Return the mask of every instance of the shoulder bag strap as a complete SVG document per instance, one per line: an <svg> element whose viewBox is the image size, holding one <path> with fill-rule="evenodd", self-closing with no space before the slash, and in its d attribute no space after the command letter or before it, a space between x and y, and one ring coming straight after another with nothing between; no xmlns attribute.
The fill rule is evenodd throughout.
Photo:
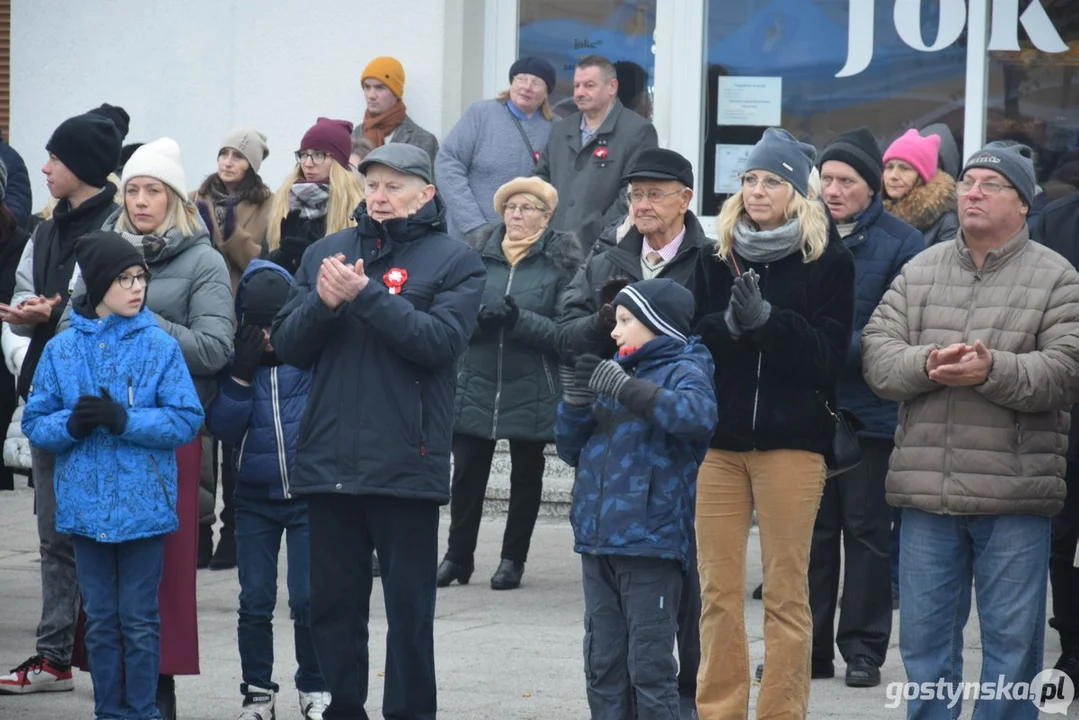
<svg viewBox="0 0 1079 720"><path fill-rule="evenodd" d="M529 153L533 160L534 164L538 163L539 159L539 153L534 149L520 120L509 106L507 101L506 109L519 132L527 148Z"/></svg>

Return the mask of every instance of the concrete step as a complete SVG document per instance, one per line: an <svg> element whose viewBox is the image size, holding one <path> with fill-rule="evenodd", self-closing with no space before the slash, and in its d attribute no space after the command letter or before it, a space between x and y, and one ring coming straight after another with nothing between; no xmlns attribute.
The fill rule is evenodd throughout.
<svg viewBox="0 0 1079 720"><path fill-rule="evenodd" d="M558 459L553 443L545 448L545 463L540 517L556 519L568 519L575 470ZM502 440L497 443L484 503L484 515L505 515L509 507L511 460L508 441Z"/></svg>

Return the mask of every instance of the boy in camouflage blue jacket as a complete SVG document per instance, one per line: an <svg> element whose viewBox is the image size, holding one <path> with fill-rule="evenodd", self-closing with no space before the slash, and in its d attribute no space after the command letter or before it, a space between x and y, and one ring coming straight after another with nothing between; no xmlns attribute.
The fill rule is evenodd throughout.
<svg viewBox="0 0 1079 720"><path fill-rule="evenodd" d="M571 515L576 551L582 555L585 614L584 659L588 698L593 720L619 720L635 716L640 720L679 719L677 668L674 653L679 595L690 556L690 538L694 530L695 482L717 420L712 356L689 332L694 306L690 291L668 279L651 279L622 288L613 303L616 325L611 335L620 349L616 359L606 360L585 354L564 380L564 400L559 404L555 433L559 457L576 468Z"/></svg>

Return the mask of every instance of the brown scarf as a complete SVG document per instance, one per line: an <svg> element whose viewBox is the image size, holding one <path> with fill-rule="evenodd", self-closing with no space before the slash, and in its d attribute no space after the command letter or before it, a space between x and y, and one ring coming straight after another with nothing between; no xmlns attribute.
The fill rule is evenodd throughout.
<svg viewBox="0 0 1079 720"><path fill-rule="evenodd" d="M404 101L399 101L388 111L376 116L372 115L368 109L365 114L363 126L363 137L369 140L375 148L383 146L387 135L392 134L405 118L407 110Z"/></svg>
<svg viewBox="0 0 1079 720"><path fill-rule="evenodd" d="M547 228L541 228L535 235L516 240L511 240L507 233L502 240L501 248L511 267L515 267L528 253L537 240L542 236Z"/></svg>

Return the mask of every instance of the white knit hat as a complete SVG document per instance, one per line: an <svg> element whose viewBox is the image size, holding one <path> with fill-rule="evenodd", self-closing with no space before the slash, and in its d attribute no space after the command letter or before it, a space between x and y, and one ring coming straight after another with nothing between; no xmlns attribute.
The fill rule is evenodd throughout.
<svg viewBox="0 0 1079 720"><path fill-rule="evenodd" d="M176 142L170 138L164 137L142 145L134 152L124 167L121 182L122 188L126 188L128 181L136 177L150 177L158 180L172 188L184 199L188 197L185 173L183 167L179 148Z"/></svg>

